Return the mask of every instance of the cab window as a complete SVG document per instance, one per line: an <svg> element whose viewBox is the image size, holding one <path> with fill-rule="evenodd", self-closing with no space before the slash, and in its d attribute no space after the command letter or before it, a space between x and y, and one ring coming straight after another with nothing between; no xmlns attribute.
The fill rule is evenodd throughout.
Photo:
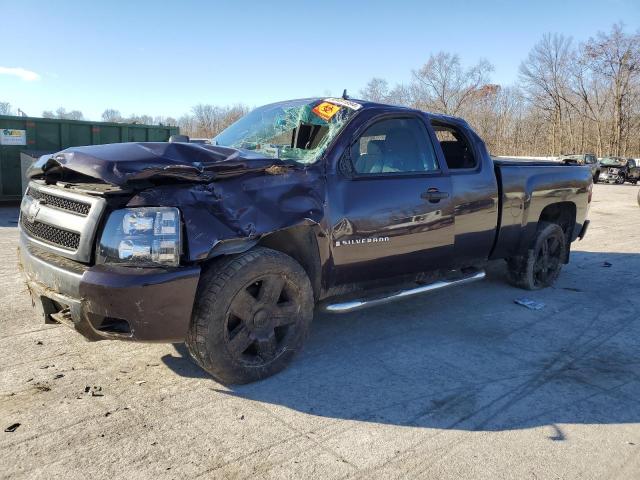
<svg viewBox="0 0 640 480"><path fill-rule="evenodd" d="M464 134L456 127L433 122L432 125L444 155L449 170L464 169L474 169L477 165L477 161L469 144Z"/></svg>
<svg viewBox="0 0 640 480"><path fill-rule="evenodd" d="M425 173L439 170L439 168L434 149L425 127L418 118L393 118L379 121L370 126L351 147L351 159L355 173L367 175L402 173Z"/></svg>

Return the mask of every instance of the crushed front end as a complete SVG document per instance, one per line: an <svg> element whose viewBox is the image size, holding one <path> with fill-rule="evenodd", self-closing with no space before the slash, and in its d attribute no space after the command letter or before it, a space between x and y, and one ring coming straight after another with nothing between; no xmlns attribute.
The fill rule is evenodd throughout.
<svg viewBox="0 0 640 480"><path fill-rule="evenodd" d="M20 213L20 261L34 305L42 313L45 323L61 323L74 328L89 340L112 339L167 342L183 340L187 331L200 272L200 266L126 266L115 263L95 262L100 248L100 238L110 211L105 188L92 189L71 184L46 185L43 180L32 180L22 202ZM134 254L128 243L121 248L125 255Z"/></svg>

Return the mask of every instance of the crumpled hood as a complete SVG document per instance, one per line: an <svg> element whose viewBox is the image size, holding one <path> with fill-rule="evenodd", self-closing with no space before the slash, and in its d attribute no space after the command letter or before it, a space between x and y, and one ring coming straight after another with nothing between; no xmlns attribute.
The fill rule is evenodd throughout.
<svg viewBox="0 0 640 480"><path fill-rule="evenodd" d="M280 160L269 158L247 151L226 147L186 143L146 142L132 142L69 148L53 155L44 155L26 171L29 178L63 177L68 171L83 175L121 187L132 183L157 179L207 183L219 178L241 175L248 172L265 170L275 165L284 165Z"/></svg>

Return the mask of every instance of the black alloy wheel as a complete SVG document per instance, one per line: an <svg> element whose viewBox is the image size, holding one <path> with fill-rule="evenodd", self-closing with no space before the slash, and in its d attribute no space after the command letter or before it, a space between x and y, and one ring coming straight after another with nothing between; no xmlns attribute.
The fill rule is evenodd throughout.
<svg viewBox="0 0 640 480"><path fill-rule="evenodd" d="M286 350L291 339L295 337L296 322L301 306L297 298L295 285L281 275L272 274L257 278L242 288L231 301L226 320L226 341L229 351L237 362L249 366L264 365L274 360Z"/></svg>

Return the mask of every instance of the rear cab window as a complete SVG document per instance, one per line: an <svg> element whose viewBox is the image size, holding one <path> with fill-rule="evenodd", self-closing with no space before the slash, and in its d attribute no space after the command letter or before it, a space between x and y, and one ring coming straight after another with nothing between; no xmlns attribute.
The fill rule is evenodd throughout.
<svg viewBox="0 0 640 480"><path fill-rule="evenodd" d="M449 170L453 171L458 170L468 170L475 169L478 165L478 161L474 154L470 144L466 137L458 127L451 125L446 125L437 121L432 121L432 126L443 153Z"/></svg>

